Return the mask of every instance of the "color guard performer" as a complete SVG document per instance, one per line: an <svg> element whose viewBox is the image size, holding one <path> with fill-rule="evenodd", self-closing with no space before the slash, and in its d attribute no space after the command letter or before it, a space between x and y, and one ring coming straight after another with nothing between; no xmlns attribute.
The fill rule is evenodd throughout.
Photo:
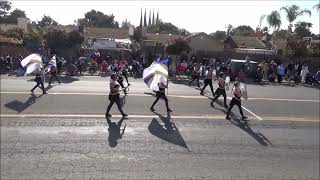
<svg viewBox="0 0 320 180"><path fill-rule="evenodd" d="M106 114L105 115L106 117L110 117L112 116L109 112L115 102L117 105L119 110L123 117L129 116L123 112L120 101L120 94L119 90L120 86L117 81L117 74L112 74L110 80L110 89L109 98L110 102L107 108Z"/></svg>
<svg viewBox="0 0 320 180"><path fill-rule="evenodd" d="M212 104L222 95L224 98L224 106L227 107L226 100L227 99L226 94L226 89L225 91L226 84L225 79L225 75L222 71L219 75L220 77L219 76L218 86L219 86L216 91L215 94L215 96L211 103L211 106L215 106Z"/></svg>
<svg viewBox="0 0 320 180"><path fill-rule="evenodd" d="M234 83L234 89L233 87L232 92L234 96L231 101L230 104L227 114L226 119L230 120L229 114L230 114L231 110L235 104L236 105L238 106L238 107L243 120L247 119L247 117L243 115L243 111L241 105L241 99L242 93L240 87L240 82L238 81Z"/></svg>
<svg viewBox="0 0 320 180"><path fill-rule="evenodd" d="M159 86L159 90L156 94L156 99L153 103L150 109L153 113L155 111L154 106L159 100L161 97L165 102L168 114L169 112L173 112L172 111L169 107L168 102L168 100L165 94L165 88L167 88L167 86L162 82L158 84Z"/></svg>
<svg viewBox="0 0 320 180"><path fill-rule="evenodd" d="M214 94L215 96L213 87L212 82L213 72L213 68L210 66L208 70L208 72L204 81L204 86L201 90L200 95L204 95L203 92L205 88L209 85L212 93L214 97Z"/></svg>

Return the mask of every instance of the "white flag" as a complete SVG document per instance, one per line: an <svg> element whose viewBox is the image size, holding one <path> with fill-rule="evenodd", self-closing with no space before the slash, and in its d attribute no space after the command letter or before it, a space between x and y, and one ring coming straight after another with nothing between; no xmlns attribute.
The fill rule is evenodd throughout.
<svg viewBox="0 0 320 180"><path fill-rule="evenodd" d="M37 71L41 72L42 65L38 63L30 63L27 67L25 74L25 76L33 72Z"/></svg>
<svg viewBox="0 0 320 180"><path fill-rule="evenodd" d="M30 63L35 63L42 64L42 59L40 55L38 54L32 54L28 56L21 61L22 68L23 67L24 67Z"/></svg>

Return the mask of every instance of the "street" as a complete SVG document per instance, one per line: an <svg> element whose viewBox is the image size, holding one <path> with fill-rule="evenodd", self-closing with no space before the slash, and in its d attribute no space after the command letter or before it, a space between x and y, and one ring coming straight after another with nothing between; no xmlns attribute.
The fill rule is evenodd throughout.
<svg viewBox="0 0 320 180"><path fill-rule="evenodd" d="M247 85L249 99L241 101L245 115L249 117L247 122L241 121L238 108L234 107L231 121L225 119L227 109L222 106L224 98L220 97L214 107L210 106L212 95L207 87L205 96L201 96L198 88L186 86L182 80L169 83L168 93L169 105L173 110L170 115L166 113L164 101L160 101L155 107L156 113L151 112L149 108L155 99L154 93L147 88L142 79L131 79L128 96L121 95L124 112L130 115L118 126L123 133L122 138L117 138L116 128L108 124L104 116L108 102L109 83L110 77L87 76L83 77L63 77L60 86L57 82L47 89L48 94L42 95L38 88L32 96L30 90L35 84L31 76L19 77L1 75L1 179L138 179L238 179L242 180L253 179L300 179L311 180L319 178L319 89L298 86L294 87L282 85ZM122 119L115 104L110 112L113 116L109 119L116 123ZM228 105L232 96L228 90ZM214 90L218 84L214 82Z"/></svg>

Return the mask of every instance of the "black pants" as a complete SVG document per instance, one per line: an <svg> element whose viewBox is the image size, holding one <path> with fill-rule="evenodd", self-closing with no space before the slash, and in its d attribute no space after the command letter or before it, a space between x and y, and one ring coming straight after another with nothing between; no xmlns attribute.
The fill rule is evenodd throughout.
<svg viewBox="0 0 320 180"><path fill-rule="evenodd" d="M114 103L116 103L118 107L118 111L119 110L121 114L125 114L124 113L121 106L120 99L120 95L118 94L113 94L115 95L109 94L109 98L110 102L107 108L106 115L110 113L109 112L111 109Z"/></svg>
<svg viewBox="0 0 320 180"><path fill-rule="evenodd" d="M128 73L123 73L123 75L125 78L128 85L129 85L127 74Z"/></svg>
<svg viewBox="0 0 320 180"><path fill-rule="evenodd" d="M193 81L196 80L197 80L197 86L200 87L200 83L199 80L200 76L198 75L192 75L192 79L189 83L189 87Z"/></svg>
<svg viewBox="0 0 320 180"><path fill-rule="evenodd" d="M168 102L168 100L164 92L159 92L159 90L156 94L156 99L153 103L151 107L152 109L159 100L161 97L165 102L167 110L169 109Z"/></svg>
<svg viewBox="0 0 320 180"><path fill-rule="evenodd" d="M123 83L123 79L121 79L117 80L117 81L121 87L121 88L125 88Z"/></svg>
<svg viewBox="0 0 320 180"><path fill-rule="evenodd" d="M37 83L31 91L35 91L33 90L38 87L42 89L43 93L45 93L44 85L42 80L38 81L35 82ZM41 88L40 86L41 84Z"/></svg>
<svg viewBox="0 0 320 180"><path fill-rule="evenodd" d="M52 74L49 80L49 86L52 82L53 81L54 83L54 77L56 81L57 80L60 84L61 82L59 78L58 78L56 74Z"/></svg>
<svg viewBox="0 0 320 180"><path fill-rule="evenodd" d="M279 75L278 73L277 77L278 75L277 80L278 78L278 83L281 83L282 81L282 75Z"/></svg>
<svg viewBox="0 0 320 180"><path fill-rule="evenodd" d="M239 109L241 116L244 117L241 105L241 100L239 100L233 97L230 103L230 106L227 113L227 115L228 117L230 113L232 108L233 108L234 105L237 105Z"/></svg>
<svg viewBox="0 0 320 180"><path fill-rule="evenodd" d="M222 95L224 98L224 105L226 106L227 105L226 100L226 93L225 89L217 88L217 90L216 90L214 99L213 99L211 104L216 100Z"/></svg>
<svg viewBox="0 0 320 180"><path fill-rule="evenodd" d="M214 92L212 83L212 79L207 79L207 77L204 81L204 86L201 91L201 95L202 94L205 88L209 85L212 93L214 96Z"/></svg>

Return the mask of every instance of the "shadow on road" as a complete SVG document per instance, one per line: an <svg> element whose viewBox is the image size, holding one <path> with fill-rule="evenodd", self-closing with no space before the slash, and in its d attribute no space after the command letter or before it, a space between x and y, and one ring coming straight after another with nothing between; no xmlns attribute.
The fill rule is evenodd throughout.
<svg viewBox="0 0 320 180"><path fill-rule="evenodd" d="M116 147L118 143L118 140L121 139L125 131L126 125L126 123L124 123L124 127L122 129L121 127L123 122L125 118L121 118L117 123L110 120L110 118L106 117L107 122L109 127L108 128L109 135L108 138L109 143L110 147Z"/></svg>
<svg viewBox="0 0 320 180"><path fill-rule="evenodd" d="M273 146L273 144L269 141L267 137L266 137L259 131L252 129L248 121L249 120L243 120L237 115L232 112L230 114L231 119L227 121L229 121L234 125L238 127L247 133L263 146L267 146L269 145ZM213 108L221 111L226 114L227 113L227 109L223 108L222 109L220 108L213 107ZM223 102L218 100L216 101L215 101L219 106L224 107Z"/></svg>
<svg viewBox="0 0 320 180"><path fill-rule="evenodd" d="M62 83L66 84L71 83L75 81L79 81L79 78L75 77L67 76L62 76L58 75L59 80L60 78L61 83ZM52 76L46 75L45 77L45 81L43 82L48 83L49 83L50 77ZM34 78L30 78L32 79L26 80L29 81L34 81Z"/></svg>
<svg viewBox="0 0 320 180"><path fill-rule="evenodd" d="M187 146L177 127L176 126L172 120L171 122L171 117L169 113L167 113L167 117L165 117L155 112L155 114L157 114L164 124L165 125L160 124L160 122L155 118L154 117L148 127L149 132L153 135L168 142L182 147L188 149L186 150L190 151Z"/></svg>
<svg viewBox="0 0 320 180"><path fill-rule="evenodd" d="M6 107L13 110L18 112L19 113L23 112L26 109L33 104L42 97L43 94L41 94L41 95L37 97L35 94L31 94L31 95L25 102L21 102L16 100L10 102L4 105Z"/></svg>

